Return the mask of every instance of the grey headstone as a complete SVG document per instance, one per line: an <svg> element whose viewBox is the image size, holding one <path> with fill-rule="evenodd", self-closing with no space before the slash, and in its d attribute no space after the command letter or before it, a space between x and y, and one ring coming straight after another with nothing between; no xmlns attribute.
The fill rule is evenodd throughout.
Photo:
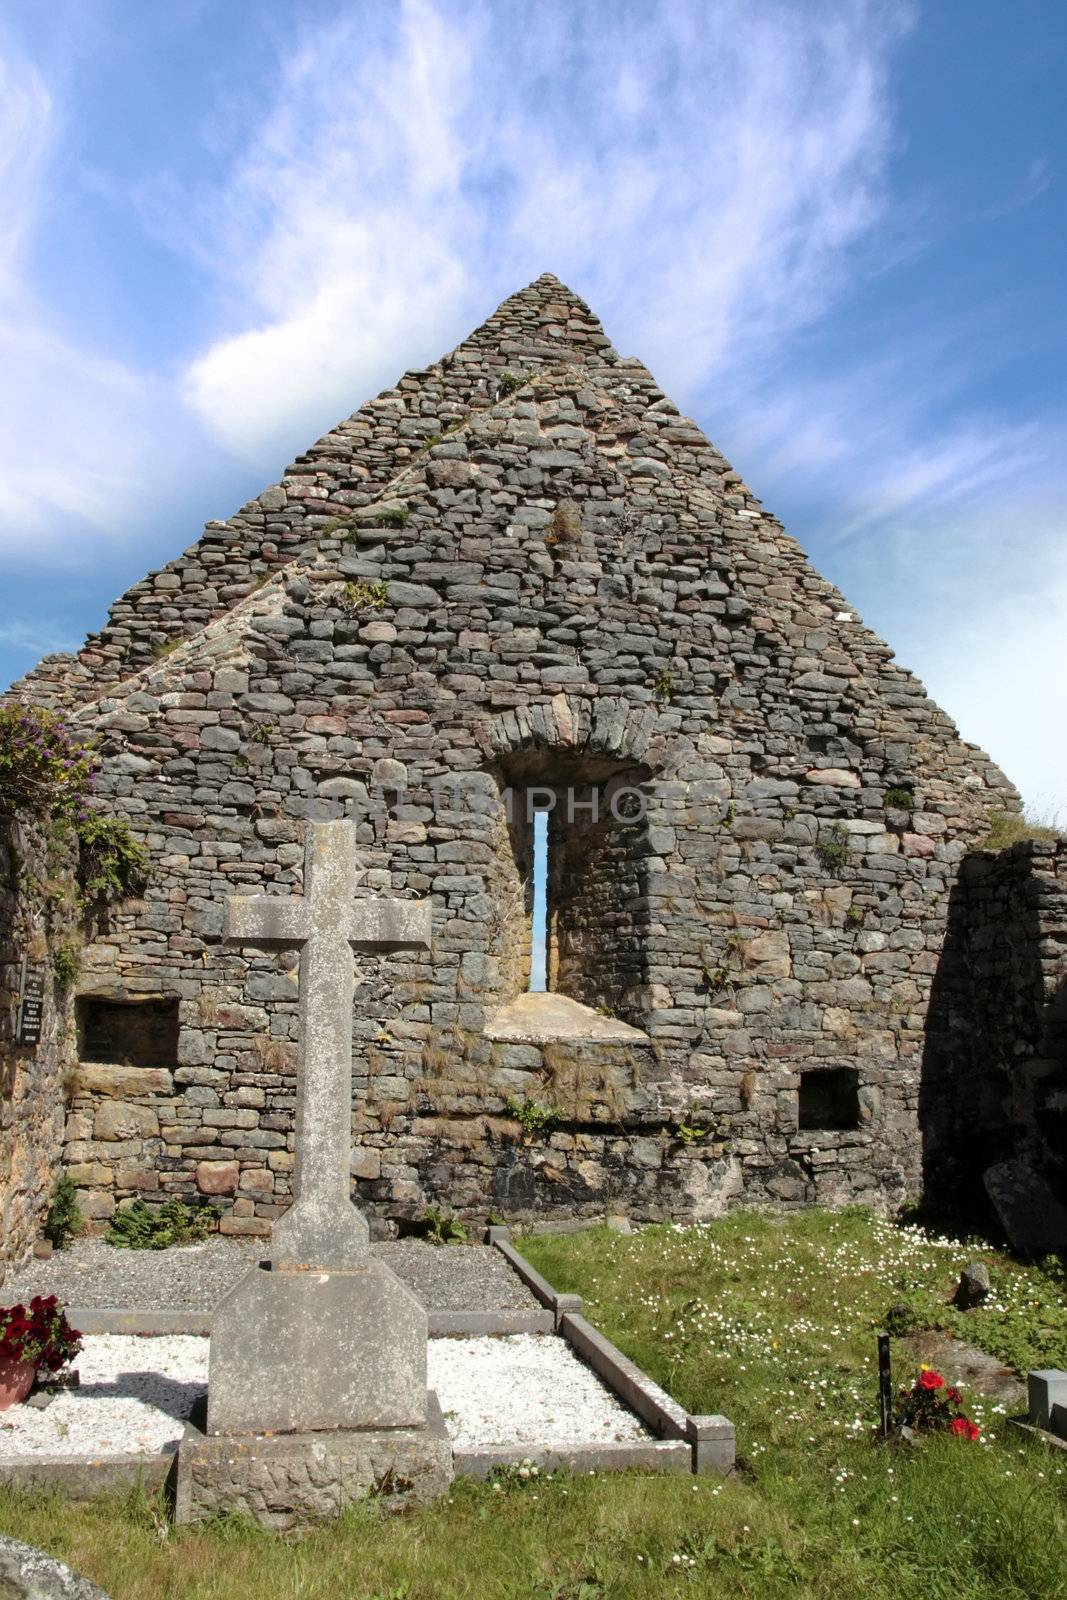
<svg viewBox="0 0 1067 1600"><path fill-rule="evenodd" d="M360 1267L329 1271L278 1268L268 1263L248 1273L215 1308L210 1346L207 1427L208 1434L279 1433L336 1429L421 1427L426 1421L428 1315L413 1293L383 1263L369 1256Z"/></svg>
<svg viewBox="0 0 1067 1600"><path fill-rule="evenodd" d="M1057 1198L1044 1178L1023 1160L1012 1159L986 1169L983 1180L988 1194L1011 1244L1015 1249L1031 1254L1040 1255L1067 1250L1067 1208Z"/></svg>

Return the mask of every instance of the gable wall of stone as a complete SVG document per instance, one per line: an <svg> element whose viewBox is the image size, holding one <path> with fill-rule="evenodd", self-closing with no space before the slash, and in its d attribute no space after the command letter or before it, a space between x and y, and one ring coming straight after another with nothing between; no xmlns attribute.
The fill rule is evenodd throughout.
<svg viewBox="0 0 1067 1600"><path fill-rule="evenodd" d="M323 527L378 497L396 474L419 457L427 439L439 436L478 409L490 406L505 375L521 376L566 358L595 364L617 358L596 317L561 285L542 280L510 299L454 352L426 369L411 371L324 436L289 466L282 479L225 521L208 522L199 540L173 561L132 586L111 606L107 624L74 655L49 656L7 692L10 697L48 706L77 706L96 700L107 687L128 679L180 640L190 637L237 604L319 537Z"/></svg>
<svg viewBox="0 0 1067 1600"><path fill-rule="evenodd" d="M68 1161L109 1171L86 1195L101 1216L132 1193L204 1192L225 1197L227 1232L264 1232L289 1199L296 986L293 956L226 952L218 942L226 894L299 885L303 821L358 808L367 888L433 898L436 937L431 957L366 961L354 1020L354 1170L364 1202L382 1218L414 1217L431 1201L474 1215L496 1212L708 1216L732 1199L891 1205L920 1186L919 1076L926 1014L959 860L1011 788L901 669L634 362L552 370L428 450L386 492L406 520L386 524L368 508L219 622L85 715L106 741L102 800L145 836L155 867L148 893L89 954L86 985L179 995L182 1029L174 1077L129 1095L147 1132L126 1138L139 1117L100 1119L100 1090L86 1080L72 1111ZM648 844L632 877L644 928L641 982L605 999L649 1036L642 1047L497 1045L483 1034L486 1018L513 994L498 905L501 762L524 749L640 760L648 768ZM836 1133L797 1129L800 1072L845 1064L860 1076L859 1125ZM517 1095L556 1109L559 1121L546 1138L523 1138L506 1102Z"/></svg>

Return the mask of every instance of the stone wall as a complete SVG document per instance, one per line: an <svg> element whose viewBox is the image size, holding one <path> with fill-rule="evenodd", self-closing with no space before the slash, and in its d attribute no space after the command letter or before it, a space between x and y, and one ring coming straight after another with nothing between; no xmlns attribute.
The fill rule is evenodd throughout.
<svg viewBox="0 0 1067 1600"><path fill-rule="evenodd" d="M432 900L433 953L362 959L353 1030L353 1172L362 1202L384 1223L416 1218L431 1201L467 1213L707 1217L733 1199L892 1205L921 1185L919 1092L926 1017L960 860L986 829L988 806L1018 803L1006 779L954 727L637 361L619 359L588 309L548 278L515 296L458 351L357 414L257 503L270 524L299 506L299 554L210 620L195 571L157 591L197 633L153 660L148 592L131 615L138 641L124 667L114 639L69 671L63 694L106 693L78 715L102 742L101 804L125 817L150 851L152 881L87 952L82 995L178 1002L176 1061L80 1065L65 1153L97 1222L135 1194L223 1197L225 1232L264 1234L291 1199L296 953L227 949L220 941L225 897L238 891L299 892L305 820L355 813L367 871L362 889ZM526 965L516 923L525 860L502 811L505 788L546 777L582 788L627 775L643 799L639 826L557 836L556 977L562 991L641 1030L638 1041L498 1040L491 1024L522 987ZM854 1126L799 1127L802 1073L845 1069L856 1076ZM524 1135L507 1101L535 1100L558 1115L548 1134ZM234 522L226 549L250 562L255 540Z"/></svg>
<svg viewBox="0 0 1067 1600"><path fill-rule="evenodd" d="M1067 1199L1067 840L1057 841L1024 841L999 853L980 851L966 858L951 893L946 938L931 997L921 1107L926 1185L931 1195L976 1209L983 1207L982 1173L990 1166L1011 1156L1022 1156L1048 1177Z"/></svg>
<svg viewBox="0 0 1067 1600"><path fill-rule="evenodd" d="M315 443L290 465L283 477L227 520L208 522L199 540L173 561L136 584L112 605L106 625L75 653L49 656L9 691L10 697L47 706L70 706L94 700L233 607L294 558L332 521L374 501L397 474L417 458L427 442L462 423L474 408L488 408L503 383L558 362L564 351L578 354L611 352L610 342L593 314L548 275L538 281L541 293L513 296L459 347L428 368L410 371Z"/></svg>
<svg viewBox="0 0 1067 1600"><path fill-rule="evenodd" d="M72 990L56 982L50 963L59 944L78 944L75 914L72 839L57 838L47 826L31 818L0 817L0 1282L7 1267L19 1261L31 1248L49 1205L60 1159L64 1127L64 1062L70 1058L72 1039ZM45 1003L40 1042L35 1047L14 1042L22 957L46 965Z"/></svg>

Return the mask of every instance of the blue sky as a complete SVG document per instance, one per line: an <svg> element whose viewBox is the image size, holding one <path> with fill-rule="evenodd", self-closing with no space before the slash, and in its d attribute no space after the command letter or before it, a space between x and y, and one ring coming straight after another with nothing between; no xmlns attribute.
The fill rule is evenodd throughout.
<svg viewBox="0 0 1067 1600"><path fill-rule="evenodd" d="M1067 8L1058 0L915 3L801 0L562 0L158 0L8 0L0 14L0 335L2 435L0 681L18 676L45 650L76 646L121 590L195 540L205 519L225 515L279 474L293 454L380 387L453 346L508 293L549 269L591 302L623 354L638 354L962 727L1001 761L1035 811L1067 813L1067 324L1064 319Z"/></svg>

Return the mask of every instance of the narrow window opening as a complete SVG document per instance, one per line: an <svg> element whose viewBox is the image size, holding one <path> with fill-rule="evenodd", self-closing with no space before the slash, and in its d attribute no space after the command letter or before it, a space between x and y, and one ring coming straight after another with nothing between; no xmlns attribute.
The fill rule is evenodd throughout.
<svg viewBox="0 0 1067 1600"><path fill-rule="evenodd" d="M118 1001L94 997L81 997L77 1002L77 1014L80 1060L90 1063L153 1067L173 1067L177 1065L179 1025L177 998L154 998L132 1001Z"/></svg>
<svg viewBox="0 0 1067 1600"><path fill-rule="evenodd" d="M530 976L529 992L546 992L548 985L548 858L549 844L548 811L540 808L533 815L533 855L532 874L533 896L531 926Z"/></svg>
<svg viewBox="0 0 1067 1600"><path fill-rule="evenodd" d="M800 1078L798 1124L801 1130L840 1131L860 1127L859 1086L858 1072L855 1068L843 1067L802 1072Z"/></svg>

